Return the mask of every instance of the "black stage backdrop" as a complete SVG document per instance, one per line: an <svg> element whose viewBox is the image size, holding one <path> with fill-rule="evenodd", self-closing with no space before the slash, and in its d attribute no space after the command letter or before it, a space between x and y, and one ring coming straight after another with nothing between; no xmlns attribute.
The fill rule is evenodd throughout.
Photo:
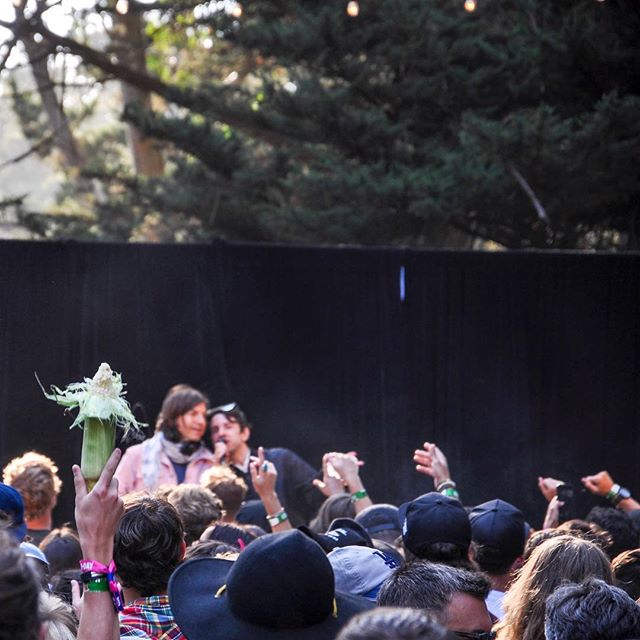
<svg viewBox="0 0 640 640"><path fill-rule="evenodd" d="M71 464L79 460L81 431L67 429L73 418L42 396L34 377L60 386L93 374L102 360L122 373L137 416L152 426L166 389L183 381L205 390L214 405L238 400L254 423L252 443L293 448L316 467L325 450L356 450L367 463L361 473L374 500L400 502L432 489L430 480L413 472L412 451L425 440L436 441L446 453L465 504L501 497L522 507L533 526L539 525L546 504L536 489L537 475L554 475L579 486L579 476L605 468L637 495L640 485L634 472L639 463L640 299L639 256L532 253L484 253L390 249L301 248L231 244L172 246L1 242L0 253L0 464L31 447L53 457L60 467L65 487L55 514L57 521L72 519ZM580 509L590 502L580 494Z"/></svg>

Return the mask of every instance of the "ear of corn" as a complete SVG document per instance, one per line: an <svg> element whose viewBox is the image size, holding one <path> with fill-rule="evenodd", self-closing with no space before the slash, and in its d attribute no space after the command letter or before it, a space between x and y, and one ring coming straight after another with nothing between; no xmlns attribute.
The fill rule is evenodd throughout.
<svg viewBox="0 0 640 640"><path fill-rule="evenodd" d="M78 408L78 414L70 427L79 426L84 430L81 460L81 468L90 490L94 485L115 446L116 434L116 427L123 428L125 437L145 425L137 422L132 414L128 403L124 398L125 393L120 374L113 372L107 363L102 363L92 379L86 378L81 383L70 383L64 390L52 385L52 393L47 393L38 380L45 396L68 409Z"/></svg>

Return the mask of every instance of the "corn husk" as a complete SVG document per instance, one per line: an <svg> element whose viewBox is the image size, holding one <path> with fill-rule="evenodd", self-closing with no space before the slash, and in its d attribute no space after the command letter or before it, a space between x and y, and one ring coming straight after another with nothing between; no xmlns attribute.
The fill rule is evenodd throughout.
<svg viewBox="0 0 640 640"><path fill-rule="evenodd" d="M81 468L89 489L94 485L115 446L116 428L123 428L125 438L133 431L139 430L144 424L137 422L130 409L129 404L124 398L124 384L121 379L121 375L113 371L108 363L102 363L93 378L85 378L83 382L70 383L64 390L52 385L52 393L47 393L38 380L45 396L70 410L78 407L78 413L70 428L80 426L84 430L81 459Z"/></svg>

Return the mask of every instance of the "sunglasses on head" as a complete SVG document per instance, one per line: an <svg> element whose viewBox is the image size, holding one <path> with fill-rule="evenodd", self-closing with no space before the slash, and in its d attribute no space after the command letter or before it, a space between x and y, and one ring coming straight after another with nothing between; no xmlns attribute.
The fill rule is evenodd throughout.
<svg viewBox="0 0 640 640"><path fill-rule="evenodd" d="M454 637L466 640L495 640L496 636L496 632L492 631L487 632L479 631L475 632L471 632L454 631Z"/></svg>
<svg viewBox="0 0 640 640"><path fill-rule="evenodd" d="M227 404L218 406L211 409L207 412L211 415L222 412L226 413L238 409L239 405L235 402Z"/></svg>

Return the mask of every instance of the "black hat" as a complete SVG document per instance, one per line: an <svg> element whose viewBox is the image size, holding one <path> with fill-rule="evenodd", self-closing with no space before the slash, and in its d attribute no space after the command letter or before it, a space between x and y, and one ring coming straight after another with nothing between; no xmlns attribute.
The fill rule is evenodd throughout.
<svg viewBox="0 0 640 640"><path fill-rule="evenodd" d="M360 512L355 516L355 520L364 527L371 536L375 537L376 534L385 531L397 531L396 536L400 534L401 528L401 524L398 507L391 504L373 504Z"/></svg>
<svg viewBox="0 0 640 640"><path fill-rule="evenodd" d="M373 541L363 526L359 524L352 518L343 517L334 519L331 523L326 533L320 534L313 531L306 525L299 526L299 530L317 542L327 554L336 547L353 546L362 546L373 547Z"/></svg>
<svg viewBox="0 0 640 640"><path fill-rule="evenodd" d="M504 558L514 560L523 553L525 541L525 520L521 511L514 506L499 499L497 499L475 506L469 515L473 541L478 544L494 548L500 551Z"/></svg>
<svg viewBox="0 0 640 640"><path fill-rule="evenodd" d="M221 559L199 558L185 562L174 571L169 583L169 598L176 622L188 640L208 640L213 636L233 640L293 638L304 640L332 640L341 628L352 616L374 606L363 598L335 592L333 572L329 561L320 546L297 529L286 532L262 536L244 550L230 568L220 565Z"/></svg>
<svg viewBox="0 0 640 640"><path fill-rule="evenodd" d="M469 547L471 540L471 531L468 516L462 504L457 500L436 492L430 492L400 506L399 513L402 523L402 535L405 546L416 556L421 557L424 547L434 543L451 543L465 550Z"/></svg>

